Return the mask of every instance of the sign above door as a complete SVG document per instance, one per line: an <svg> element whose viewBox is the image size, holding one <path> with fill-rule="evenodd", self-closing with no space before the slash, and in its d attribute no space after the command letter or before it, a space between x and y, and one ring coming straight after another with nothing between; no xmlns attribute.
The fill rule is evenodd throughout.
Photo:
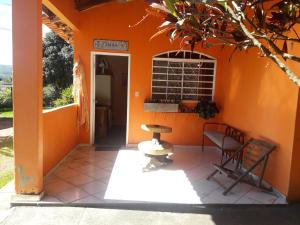
<svg viewBox="0 0 300 225"><path fill-rule="evenodd" d="M128 51L128 45L129 47L128 41L110 40L103 40L95 39L93 45L94 48L97 49L111 50L115 50Z"/></svg>

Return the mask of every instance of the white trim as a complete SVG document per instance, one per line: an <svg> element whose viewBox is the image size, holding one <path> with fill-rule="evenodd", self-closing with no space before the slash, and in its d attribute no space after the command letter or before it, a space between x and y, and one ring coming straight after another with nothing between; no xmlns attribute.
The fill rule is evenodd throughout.
<svg viewBox="0 0 300 225"><path fill-rule="evenodd" d="M176 50L178 51L174 50L170 50L172 51L167 51L159 53L153 56L154 57L156 57L163 54L167 54L177 52L183 52L185 56L185 54L186 52L191 53L195 53L201 55L202 55L211 59L217 60L216 59L216 58L211 56L197 51L193 51L193 52L189 50Z"/></svg>
<svg viewBox="0 0 300 225"><path fill-rule="evenodd" d="M126 128L126 145L128 144L129 132L129 125L130 105L130 75L131 69L130 71L131 63L131 55L127 53L117 53L105 52L91 51L91 77L90 82L91 80L90 87L90 91L91 89L90 96L90 144L92 145L94 144L95 134L95 67L95 59L96 55L118 56L123 56L128 58L128 71L127 92L127 107Z"/></svg>
<svg viewBox="0 0 300 225"><path fill-rule="evenodd" d="M215 60L214 67L213 83L212 86L213 84L212 97L213 102L215 98L215 88L216 76L217 64L217 60Z"/></svg>
<svg viewBox="0 0 300 225"><path fill-rule="evenodd" d="M215 62L216 59L193 59L177 58L158 58L154 56L153 55L153 60L155 57L155 60L160 61L178 62L185 62L196 63L200 61L203 62L207 63L206 62L210 63L208 62L213 62L211 63Z"/></svg>

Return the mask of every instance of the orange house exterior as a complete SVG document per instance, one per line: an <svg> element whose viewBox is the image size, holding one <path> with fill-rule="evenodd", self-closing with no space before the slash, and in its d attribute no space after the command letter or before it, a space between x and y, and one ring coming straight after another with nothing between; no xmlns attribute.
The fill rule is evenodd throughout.
<svg viewBox="0 0 300 225"><path fill-rule="evenodd" d="M43 4L47 7L69 26L74 30L74 59L80 57L85 70L87 88L90 100L91 86L91 72L92 52L106 52L93 48L93 39L120 40L128 41L129 45L128 51L105 51L112 53L124 53L130 56L130 65L128 124L128 144L136 144L150 136L139 128L142 123L152 123L165 125L173 127L173 133L164 137L167 141L179 145L200 145L202 141L202 126L205 121L196 114L186 113L174 113L144 112L144 101L151 96L152 62L152 57L160 53L179 49L179 43L170 43L166 36L162 35L150 41L149 39L155 32L160 21L154 18L148 19L135 26L145 14L146 6L142 0L136 0L126 3L118 3L114 2L103 4L85 11L76 11L74 0L37 0L23 1L13 1L13 27L14 97L14 124L15 134L14 139L16 175L16 193L21 194L39 194L43 192L43 177L78 144L90 144L91 133L82 128L77 128L77 105L74 104L46 112L42 110L42 48L41 13ZM228 49L221 50L217 48L205 49L198 47L196 51L210 56L216 59L217 63L214 100L220 108L220 113L213 121L227 123L246 132L249 137L265 138L277 144L279 148L271 155L265 180L292 202L300 200L300 117L299 88L289 80L285 76L272 62L259 56L256 50L252 49L248 53L242 52L235 54L232 60L228 60L232 50ZM300 74L299 66L291 64L295 72Z"/></svg>

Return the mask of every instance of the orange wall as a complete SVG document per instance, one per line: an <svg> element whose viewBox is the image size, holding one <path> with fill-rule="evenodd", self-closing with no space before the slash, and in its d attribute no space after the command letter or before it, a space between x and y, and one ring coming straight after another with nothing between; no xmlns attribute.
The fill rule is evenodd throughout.
<svg viewBox="0 0 300 225"><path fill-rule="evenodd" d="M277 144L278 148L271 155L265 178L276 188L286 195L288 193L293 146L294 132L294 127L296 116L296 112L298 97L298 87L285 77L285 75L274 64L267 59L262 59L254 48L247 53L239 53L235 54L231 62L223 61L222 85L224 95L221 101L222 108L222 120L245 131L251 137L265 138ZM225 58L230 54L224 55ZM299 67L297 73L300 73Z"/></svg>
<svg viewBox="0 0 300 225"><path fill-rule="evenodd" d="M217 71L215 95L215 99L221 110L221 114L214 120L223 121L243 130L251 137L265 138L276 143L278 147L271 157L265 179L278 190L287 195L289 190L295 125L298 96L298 89L270 60L261 58L255 50L251 50L247 53L236 53L229 64L228 58L232 50L228 49L222 51L217 48L214 49L196 49L217 59ZM134 1L126 4L110 3L80 13L80 32L76 32L75 39L75 52L81 57L86 69L88 90L90 90L90 73L91 51L97 51L92 48L94 39L129 40L129 51L131 55L130 100L129 135L129 143L137 143L143 139L147 139L152 135L139 129L142 123L155 123L170 126L174 129L171 134L163 135L163 138L175 144L190 145L199 145L201 142L202 126L205 121L195 114L175 113L154 113L144 112L143 107L144 100L151 95L151 78L152 56L161 52L178 49L179 43L170 44L165 34L149 42L159 23L154 18L148 19L135 27L128 27L139 21L145 14L143 1ZM80 136L81 142L89 143L89 133L81 131ZM139 91L139 97L135 97L135 91ZM296 71L300 74L299 68L293 67Z"/></svg>
<svg viewBox="0 0 300 225"><path fill-rule="evenodd" d="M128 27L139 22L145 13L145 4L141 1L134 1L126 4L110 3L80 13L80 32L76 33L75 40L75 50L82 59L85 66L86 74L90 74L90 62L91 51L97 51L92 48L94 38L102 39L125 40L129 41L129 52L131 55L130 97L129 139L129 143L137 143L143 139L147 139L152 135L139 129L142 123L156 123L173 127L173 133L164 135L163 138L175 144L184 144L197 145L201 143L201 131L204 120L199 118L196 114L172 113L154 113L144 112L143 105L145 99L150 97L151 93L151 88L152 56L161 52L178 49L178 42L172 45L164 35L150 41L148 40L154 33L159 22L152 18L142 22L139 26L133 27ZM198 50L218 58L219 50ZM89 133L81 133L81 142L89 142ZM90 77L87 75L88 90L90 90ZM216 100L221 93L217 90L216 93ZM134 96L135 91L139 92L139 97ZM218 66L218 74L221 70Z"/></svg>
<svg viewBox="0 0 300 225"><path fill-rule="evenodd" d="M43 132L44 154L44 176L78 144L78 139L77 116L77 105L73 104L66 106L62 107L51 110L44 111L43 116Z"/></svg>

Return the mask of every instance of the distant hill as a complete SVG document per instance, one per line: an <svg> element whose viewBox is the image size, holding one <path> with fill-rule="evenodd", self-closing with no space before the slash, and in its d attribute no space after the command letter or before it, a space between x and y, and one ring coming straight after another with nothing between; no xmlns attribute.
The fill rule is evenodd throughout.
<svg viewBox="0 0 300 225"><path fill-rule="evenodd" d="M0 65L0 80L4 80L10 78L11 78L12 74L12 65Z"/></svg>

